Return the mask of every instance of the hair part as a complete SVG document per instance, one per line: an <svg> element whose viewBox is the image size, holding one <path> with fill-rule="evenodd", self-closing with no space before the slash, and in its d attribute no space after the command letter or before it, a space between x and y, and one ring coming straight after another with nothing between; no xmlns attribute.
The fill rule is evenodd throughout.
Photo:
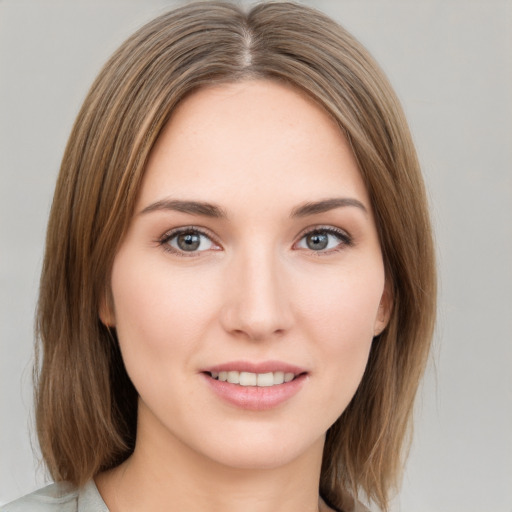
<svg viewBox="0 0 512 512"><path fill-rule="evenodd" d="M311 8L287 2L258 4L247 12L228 2L204 2L187 5L156 18L130 37L111 57L92 86L75 123L64 154L49 220L37 315L36 330L40 345L35 375L36 424L42 453L53 479L82 484L100 471L117 466L133 452L136 437L137 395L124 367L115 333L99 320L100 306L110 301L109 281L113 260L130 223L150 152L178 103L200 87L256 78L283 81L309 94L337 123L353 149L374 210L393 307L388 327L374 340L365 374L352 402L327 433L320 484L321 495L330 503L342 509L360 491L386 511L390 490L399 483L415 394L426 364L435 318L436 284L434 250L425 191L415 150L402 109L387 79L363 46L331 19Z"/></svg>

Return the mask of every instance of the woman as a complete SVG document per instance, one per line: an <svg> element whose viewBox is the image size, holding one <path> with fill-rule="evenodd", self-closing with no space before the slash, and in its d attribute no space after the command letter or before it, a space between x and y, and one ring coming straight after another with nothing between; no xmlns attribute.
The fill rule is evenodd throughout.
<svg viewBox="0 0 512 512"><path fill-rule="evenodd" d="M402 110L385 77L363 47L330 19L307 7L286 3L260 4L246 13L229 3L206 2L189 5L155 19L127 40L105 66L87 96L66 148L49 221L37 319L41 350L36 392L36 418L42 455L56 484L5 507L8 512L19 510L235 510L360 510L360 494L386 511L391 489L397 484L414 397L428 355L435 310L435 272L431 231L421 173Z"/></svg>

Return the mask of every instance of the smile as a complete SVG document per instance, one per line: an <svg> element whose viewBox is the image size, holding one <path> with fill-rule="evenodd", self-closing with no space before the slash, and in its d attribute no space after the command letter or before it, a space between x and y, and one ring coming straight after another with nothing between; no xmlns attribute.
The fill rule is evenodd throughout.
<svg viewBox="0 0 512 512"><path fill-rule="evenodd" d="M222 382L226 382L243 386L269 387L290 382L297 376L291 372L278 371L263 373L255 373L244 371L238 371L232 370L230 371L210 372L210 376L214 379Z"/></svg>
<svg viewBox="0 0 512 512"><path fill-rule="evenodd" d="M283 361L272 361L255 362L245 361L232 361L202 369L201 374L209 389L224 402L241 409L256 411L263 411L272 409L283 405L299 393L309 380L309 372L306 368L293 365Z"/></svg>

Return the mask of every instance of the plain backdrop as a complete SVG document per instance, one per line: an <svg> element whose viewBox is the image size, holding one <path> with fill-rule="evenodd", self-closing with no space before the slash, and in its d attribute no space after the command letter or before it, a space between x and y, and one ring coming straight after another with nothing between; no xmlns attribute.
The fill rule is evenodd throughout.
<svg viewBox="0 0 512 512"><path fill-rule="evenodd" d="M312 0L304 2L327 12L358 37L376 57L392 81L404 105L420 155L429 192L437 238L440 273L439 320L431 364L419 396L414 440L401 492L393 506L393 511L432 512L512 512L512 17L512 1L488 0ZM33 318L47 217L64 144L86 91L105 60L128 35L146 21L173 6L174 2L161 0L128 0L112 1L0 0L0 505L44 484L47 480L31 447L34 442L31 424L31 372L33 345Z"/></svg>

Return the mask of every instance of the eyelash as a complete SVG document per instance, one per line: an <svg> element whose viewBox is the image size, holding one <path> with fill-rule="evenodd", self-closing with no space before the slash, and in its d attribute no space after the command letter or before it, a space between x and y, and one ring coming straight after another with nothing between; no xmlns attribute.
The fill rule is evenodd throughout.
<svg viewBox="0 0 512 512"><path fill-rule="evenodd" d="M204 236L212 242L212 244L219 245L215 240L215 238L209 233L200 228L192 226L185 227L174 229L166 233L158 240L158 244L162 247L164 251L183 257L196 257L204 251L191 251L189 252L176 249L169 244L170 241L182 234L195 234Z"/></svg>
<svg viewBox="0 0 512 512"><path fill-rule="evenodd" d="M166 233L157 241L164 251L183 257L198 257L203 251L185 251L176 249L169 244L170 241L182 234L194 234L203 236L210 240L213 245L220 245L210 233L200 228L192 226L185 227L174 229ZM353 239L348 233L338 228L330 226L317 226L313 228L309 228L300 235L298 242L294 243L294 246L308 236L316 234L325 234L334 236L339 240L339 244L333 248L325 250L317 250L309 249L309 252L317 256L327 255L341 251L346 247L351 247L353 244Z"/></svg>
<svg viewBox="0 0 512 512"><path fill-rule="evenodd" d="M313 228L309 228L300 235L299 242L308 236L316 234L326 234L331 235L337 238L339 242L334 248L323 250L317 250L309 249L309 252L316 256L323 256L338 252L347 247L351 247L353 244L353 239L347 232L338 228L331 226L317 226Z"/></svg>

